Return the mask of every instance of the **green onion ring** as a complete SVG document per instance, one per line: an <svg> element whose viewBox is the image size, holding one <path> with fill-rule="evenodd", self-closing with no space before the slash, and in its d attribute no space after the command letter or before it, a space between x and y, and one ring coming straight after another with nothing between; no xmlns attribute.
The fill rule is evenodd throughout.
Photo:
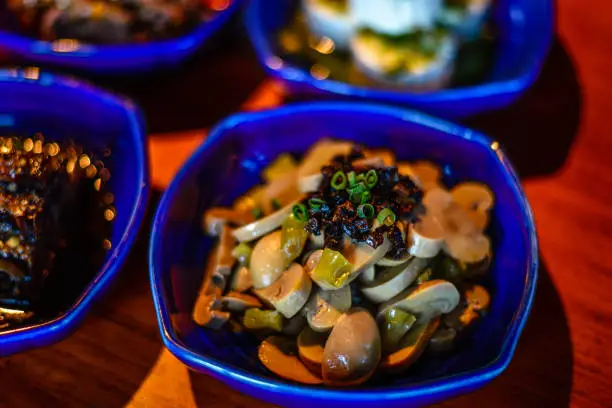
<svg viewBox="0 0 612 408"><path fill-rule="evenodd" d="M396 220L396 215L392 210L388 208L383 208L379 213L377 217L377 221L378 220L380 224L384 224L385 225L390 226L394 224Z"/></svg>
<svg viewBox="0 0 612 408"><path fill-rule="evenodd" d="M373 206L370 204L362 204L358 206L357 211L359 217L361 218L365 218L370 219L368 218L373 218L375 214L375 210Z"/></svg>
<svg viewBox="0 0 612 408"><path fill-rule="evenodd" d="M347 178L344 172L342 171L337 171L333 176L331 180L331 187L335 189L336 190L341 190L345 188L347 184Z"/></svg>
<svg viewBox="0 0 612 408"><path fill-rule="evenodd" d="M298 203L300 204L295 204L292 209L293 214L295 218L296 219L300 221L305 222L308 220L308 214L306 206L304 204Z"/></svg>

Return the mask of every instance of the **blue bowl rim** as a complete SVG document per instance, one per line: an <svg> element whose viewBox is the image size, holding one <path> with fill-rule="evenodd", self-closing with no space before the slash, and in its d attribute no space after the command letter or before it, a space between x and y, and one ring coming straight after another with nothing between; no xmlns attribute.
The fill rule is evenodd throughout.
<svg viewBox="0 0 612 408"><path fill-rule="evenodd" d="M0 69L0 84L7 83L44 83L44 85L64 89L76 90L86 98L100 99L106 103L121 107L124 111L129 122L130 130L136 148L134 158L138 165L138 179L140 184L135 203L129 216L128 224L119 241L112 250L103 266L72 306L61 315L51 320L37 324L0 332L0 344L27 342L47 333L65 334L84 317L94 300L108 285L119 271L137 237L145 215L150 190L149 183L149 158L145 151L146 141L146 133L143 118L139 109L131 100L101 90L86 82L67 77L44 72L39 73L38 79L29 79L19 69Z"/></svg>
<svg viewBox="0 0 612 408"><path fill-rule="evenodd" d="M505 370L511 360L532 306L536 287L538 271L538 246L533 215L516 173L503 152L489 137L446 121L411 110L370 103L354 102L318 102L314 103L299 103L264 111L234 114L213 128L208 137L181 168L162 197L153 221L149 249L149 267L151 287L158 323L164 345L180 360L193 369L211 372L221 377L228 377L234 381L271 392L292 394L302 397L315 397L338 401L377 401L384 395L385 399L399 400L424 396L439 392L445 392L483 383L495 378ZM162 293L163 283L160 272L162 231L160 227L166 223L168 210L181 182L195 165L202 153L212 147L218 139L223 137L224 132L241 124L312 111L324 111L376 113L390 116L442 131L448 134L477 143L488 149L505 171L505 178L521 205L531 244L526 263L527 277L520 306L516 312L500 352L494 360L481 368L437 379L401 386L354 390L336 390L298 385L257 375L240 368L227 367L222 361L197 354L181 343L174 333L168 306Z"/></svg>
<svg viewBox="0 0 612 408"><path fill-rule="evenodd" d="M72 59L81 59L85 57L92 57L105 58L109 60L134 59L134 58L171 55L177 50L189 50L203 42L234 15L242 5L245 0L233 0L228 8L217 13L211 20L201 23L192 31L177 38L139 44L101 45L93 45L84 43L81 51L65 52L57 52L53 50L53 42L35 39L0 29L0 49L4 48L19 55L33 58L37 55L49 55L67 62ZM36 51L32 50L35 45Z"/></svg>
<svg viewBox="0 0 612 408"><path fill-rule="evenodd" d="M308 84L321 91L349 97L355 97L416 103L437 103L449 101L459 101L467 99L485 98L497 95L510 94L522 92L532 85L539 75L552 45L554 34L555 8L553 0L539 0L545 1L549 12L544 14L544 21L542 25L545 29L546 37L541 39L541 45L537 60L532 62L531 69L515 78L503 81L489 82L467 87L445 89L433 92L415 93L396 90L381 90L369 87L352 85L348 83L329 79L318 80L302 69L281 59L275 52L267 40L263 30L259 13L263 11L262 0L251 0L246 9L245 16L245 24L257 56L264 67L270 74L288 82ZM279 68L271 66L269 62L281 60L283 65Z"/></svg>

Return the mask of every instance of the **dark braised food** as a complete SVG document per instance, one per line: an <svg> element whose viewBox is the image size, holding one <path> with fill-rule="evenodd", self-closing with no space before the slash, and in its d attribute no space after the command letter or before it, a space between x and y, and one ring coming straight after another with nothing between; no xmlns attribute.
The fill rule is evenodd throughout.
<svg viewBox="0 0 612 408"><path fill-rule="evenodd" d="M105 190L106 181L110 178L110 172L96 156L84 153L83 148L73 143L60 144L52 142L44 142L42 136L30 138L0 137L0 330L8 328L39 318L54 316L70 304L101 265L105 252L111 245L109 240L110 222L116 216L111 197Z"/></svg>
<svg viewBox="0 0 612 408"><path fill-rule="evenodd" d="M29 34L45 40L74 39L93 44L116 44L157 40L176 37L184 34L195 27L206 15L203 3L197 0L67 0L36 0L32 1L20 0L8 0L8 6L18 17L22 25Z"/></svg>

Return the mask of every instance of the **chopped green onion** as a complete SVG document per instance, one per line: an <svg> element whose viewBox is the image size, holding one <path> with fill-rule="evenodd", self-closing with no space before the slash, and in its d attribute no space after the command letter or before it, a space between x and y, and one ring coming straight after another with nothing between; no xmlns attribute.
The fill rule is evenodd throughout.
<svg viewBox="0 0 612 408"><path fill-rule="evenodd" d="M326 202L322 199L316 197L312 197L314 198L309 199L308 203L311 209L317 211L315 210L320 210L323 205L326 205Z"/></svg>
<svg viewBox="0 0 612 408"><path fill-rule="evenodd" d="M376 170L371 169L373 170L369 170L365 176L365 184L369 190L376 186L376 184L378 181L378 175L376 171Z"/></svg>
<svg viewBox="0 0 612 408"><path fill-rule="evenodd" d="M246 310L243 319L243 323L246 328L252 330L267 329L271 329L281 332L283 325L283 317L278 311L264 310L253 308Z"/></svg>
<svg viewBox="0 0 612 408"><path fill-rule="evenodd" d="M297 258L302 252L308 239L309 233L305 230L306 222L298 220L292 213L285 220L282 225L281 236L281 252L285 260L287 265Z"/></svg>
<svg viewBox="0 0 612 408"><path fill-rule="evenodd" d="M364 173L362 173L357 176L357 182L361 182L365 181L365 177L366 177Z"/></svg>
<svg viewBox="0 0 612 408"><path fill-rule="evenodd" d="M298 203L300 204L295 204L292 209L292 212L296 220L300 221L305 222L308 220L308 214L306 206L304 204Z"/></svg>
<svg viewBox="0 0 612 408"><path fill-rule="evenodd" d="M394 224L396 220L396 216L394 212L390 209L388 208L383 208L379 213L377 217L377 219L380 223L385 225L390 226Z"/></svg>
<svg viewBox="0 0 612 408"><path fill-rule="evenodd" d="M232 251L232 256L236 259L241 263L245 265L248 265L250 258L252 249L249 245L243 242L236 246Z"/></svg>
<svg viewBox="0 0 612 408"><path fill-rule="evenodd" d="M369 191L365 191L362 193L361 200L361 204L365 204L365 203L369 202L372 196L371 192Z"/></svg>
<svg viewBox="0 0 612 408"><path fill-rule="evenodd" d="M359 183L346 190L349 192L349 200L355 204L361 204L363 201L363 194L368 191L366 187L363 183Z"/></svg>
<svg viewBox="0 0 612 408"><path fill-rule="evenodd" d="M263 217L263 212L261 208L257 207L254 207L252 211L255 219L259 219Z"/></svg>
<svg viewBox="0 0 612 408"><path fill-rule="evenodd" d="M361 193L368 190L367 189L366 186L362 183L358 183L348 188L347 191L350 193Z"/></svg>
<svg viewBox="0 0 612 408"><path fill-rule="evenodd" d="M279 200L275 198L274 197L271 201L271 206L275 211L280 209L282 206Z"/></svg>
<svg viewBox="0 0 612 408"><path fill-rule="evenodd" d="M348 185L350 186L354 186L357 182L357 176L355 172L354 171L350 171L347 175L348 181Z"/></svg>
<svg viewBox="0 0 612 408"><path fill-rule="evenodd" d="M333 176L331 182L331 187L335 189L336 190L341 190L345 188L347 184L347 178L344 172L342 171L337 171Z"/></svg>
<svg viewBox="0 0 612 408"><path fill-rule="evenodd" d="M357 211L359 217L361 218L365 218L370 219L368 218L373 218L375 214L375 210L373 206L370 204L362 204L358 206Z"/></svg>

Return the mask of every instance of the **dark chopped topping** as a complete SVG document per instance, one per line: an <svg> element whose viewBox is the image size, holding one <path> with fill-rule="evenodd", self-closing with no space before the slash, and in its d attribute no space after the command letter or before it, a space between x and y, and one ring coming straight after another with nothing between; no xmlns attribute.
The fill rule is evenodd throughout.
<svg viewBox="0 0 612 408"><path fill-rule="evenodd" d="M415 222L422 199L423 193L409 177L400 176L396 167L375 168L370 166L354 167L353 162L364 158L363 149L356 146L347 156L335 156L331 164L320 169L323 177L319 190L305 198L303 202L306 206L312 199L316 205L308 208L309 219L305 229L318 236L323 231L325 238L325 246L337 250L342 250L344 235L357 242L364 242L375 248L383 243L386 233L392 245L391 256L403 256L406 251L406 244L402 238L402 221ZM371 231L372 223L381 212L388 215L385 219L390 225L378 227L375 231ZM374 214L366 218L359 216L358 207L367 205L372 207Z"/></svg>

